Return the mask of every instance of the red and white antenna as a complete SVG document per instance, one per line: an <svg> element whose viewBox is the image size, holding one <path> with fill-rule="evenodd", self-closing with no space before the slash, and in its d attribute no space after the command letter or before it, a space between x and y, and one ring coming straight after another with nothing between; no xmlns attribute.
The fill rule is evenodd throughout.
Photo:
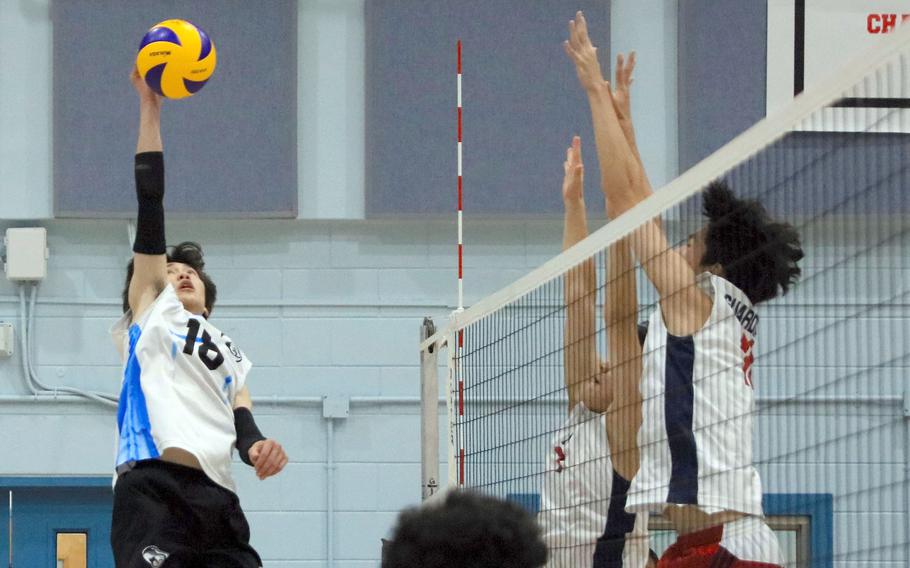
<svg viewBox="0 0 910 568"><path fill-rule="evenodd" d="M462 45L459 39L457 45L457 190L458 194L457 211L458 239L458 296L457 311L463 311L464 307L463 302L463 193L462 160L462 136L463 132L462 123Z"/></svg>
<svg viewBox="0 0 910 568"><path fill-rule="evenodd" d="M457 44L457 194L457 217L458 243L457 247L458 277L458 293L456 313L463 311L464 307L463 302L463 182L462 159L463 130L462 91L462 42L458 39ZM460 374L460 370L457 357L455 357L455 371L458 383L458 415L463 418L464 414L464 381ZM464 441L462 438L458 453L458 475L457 480L458 484L463 486L465 482L465 456ZM457 333L458 336L456 350L460 350L464 345L464 330L460 329Z"/></svg>

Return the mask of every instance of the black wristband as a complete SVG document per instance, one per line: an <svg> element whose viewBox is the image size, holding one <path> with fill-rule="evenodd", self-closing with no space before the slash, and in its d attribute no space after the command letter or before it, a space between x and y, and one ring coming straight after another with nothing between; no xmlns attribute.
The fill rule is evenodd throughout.
<svg viewBox="0 0 910 568"><path fill-rule="evenodd" d="M132 251L143 254L158 255L166 253L163 201L164 191L164 165L162 152L143 152L135 155L135 176L138 207L136 235Z"/></svg>
<svg viewBox="0 0 910 568"><path fill-rule="evenodd" d="M237 439L236 446L242 461L249 465L253 465L249 456L249 451L253 444L259 441L266 439L259 430L249 409L244 407L239 407L234 409L234 420Z"/></svg>

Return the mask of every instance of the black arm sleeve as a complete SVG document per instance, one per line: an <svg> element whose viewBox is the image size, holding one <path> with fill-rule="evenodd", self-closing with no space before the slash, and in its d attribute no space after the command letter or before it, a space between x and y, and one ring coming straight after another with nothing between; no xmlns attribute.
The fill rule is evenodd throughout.
<svg viewBox="0 0 910 568"><path fill-rule="evenodd" d="M136 233L133 251L140 254L158 255L166 253L163 201L164 193L164 165L162 152L142 152L135 155L135 174L138 209Z"/></svg>
<svg viewBox="0 0 910 568"><path fill-rule="evenodd" d="M249 456L249 451L252 445L258 441L266 439L259 430L255 422L252 414L250 410L244 407L239 407L234 409L234 416L237 439L236 446L238 450L241 460L248 465L253 465Z"/></svg>

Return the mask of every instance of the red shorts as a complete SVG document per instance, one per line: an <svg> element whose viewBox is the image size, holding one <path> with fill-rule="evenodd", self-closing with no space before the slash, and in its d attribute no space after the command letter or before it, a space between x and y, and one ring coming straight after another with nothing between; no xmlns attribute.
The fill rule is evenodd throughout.
<svg viewBox="0 0 910 568"><path fill-rule="evenodd" d="M742 559L737 557L724 546L725 536L725 527L721 525L681 536L665 552L659 561L658 568L782 568L782 564Z"/></svg>

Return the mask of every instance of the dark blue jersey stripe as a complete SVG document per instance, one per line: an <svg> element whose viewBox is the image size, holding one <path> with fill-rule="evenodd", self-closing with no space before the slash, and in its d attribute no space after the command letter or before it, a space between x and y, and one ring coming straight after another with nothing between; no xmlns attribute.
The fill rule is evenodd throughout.
<svg viewBox="0 0 910 568"><path fill-rule="evenodd" d="M671 456L672 465L667 502L679 504L697 504L698 484L698 458L693 426L694 400L693 374L694 366L694 341L691 336L683 337L672 336L668 332L667 341L665 388L665 424Z"/></svg>
<svg viewBox="0 0 910 568"><path fill-rule="evenodd" d="M593 561L593 568L623 568L623 557L626 535L634 530L635 515L625 512L626 499L631 483L623 478L614 469L610 501L604 534L597 540Z"/></svg>

